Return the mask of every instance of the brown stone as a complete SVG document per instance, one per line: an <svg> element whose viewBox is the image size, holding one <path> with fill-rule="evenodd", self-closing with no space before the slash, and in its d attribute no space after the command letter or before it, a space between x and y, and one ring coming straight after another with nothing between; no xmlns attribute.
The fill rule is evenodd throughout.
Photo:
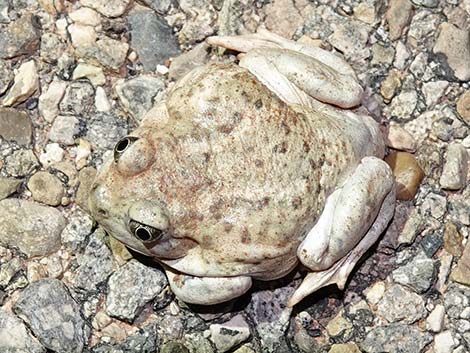
<svg viewBox="0 0 470 353"><path fill-rule="evenodd" d="M292 0L275 0L265 6L266 16L265 24L267 28L273 32L289 39L291 39L297 29L303 26L304 20L299 10Z"/></svg>
<svg viewBox="0 0 470 353"><path fill-rule="evenodd" d="M31 143L32 139L32 124L30 119L27 113L19 111L15 109L5 108L0 108L0 136L7 140L12 140L22 145L27 145Z"/></svg>
<svg viewBox="0 0 470 353"><path fill-rule="evenodd" d="M405 152L393 152L384 159L390 166L393 172L396 182L397 192L396 196L398 200L412 200L416 194L420 185L420 184L424 177L424 173L423 171L412 154Z"/></svg>
<svg viewBox="0 0 470 353"><path fill-rule="evenodd" d="M444 237L444 247L447 252L455 256L461 256L463 251L463 245L462 243L463 239L463 235L459 231L456 225L452 221L448 221L445 226Z"/></svg>
<svg viewBox="0 0 470 353"><path fill-rule="evenodd" d="M79 179L79 185L76 196L76 203L86 211L89 212L88 199L91 187L97 173L96 169L92 167L85 167L80 171L78 179Z"/></svg>
<svg viewBox="0 0 470 353"><path fill-rule="evenodd" d="M454 270L452 271L451 275L451 279L455 282L457 282L465 285L470 286L470 242L468 242L463 252L463 254Z"/></svg>
<svg viewBox="0 0 470 353"><path fill-rule="evenodd" d="M460 116L465 122L470 123L470 90L467 90L466 92L461 95L457 102L457 111Z"/></svg>
<svg viewBox="0 0 470 353"><path fill-rule="evenodd" d="M385 16L389 26L389 38L393 41L400 38L402 34L404 27L408 25L411 19L412 9L413 8L412 3L408 0L391 0L387 11Z"/></svg>
<svg viewBox="0 0 470 353"><path fill-rule="evenodd" d="M380 88L380 92L382 96L386 102L390 102L393 97L394 97L398 90L401 86L401 79L399 71L395 70L391 70L389 74L382 82Z"/></svg>
<svg viewBox="0 0 470 353"><path fill-rule="evenodd" d="M347 343L345 344L333 344L331 347L331 348L328 353L358 353L362 352L360 350L355 343Z"/></svg>

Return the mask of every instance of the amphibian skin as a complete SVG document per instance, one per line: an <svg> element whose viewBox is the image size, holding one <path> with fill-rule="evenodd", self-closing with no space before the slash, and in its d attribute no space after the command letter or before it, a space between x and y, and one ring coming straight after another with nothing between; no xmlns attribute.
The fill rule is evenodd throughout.
<svg viewBox="0 0 470 353"><path fill-rule="evenodd" d="M252 279L269 280L285 276L300 262L311 271L289 301L290 307L320 287L333 283L342 288L354 265L384 230L394 212L395 189L391 170L383 160L384 146L378 124L370 117L356 114L348 109L360 104L362 90L350 66L342 59L329 52L292 42L265 31L246 36L209 38L208 42L242 52L239 64L211 64L194 69L173 86L167 98L141 126L116 144L113 157L103 165L95 181L90 198L91 213L107 232L134 250L154 258L164 266L172 289L179 298L189 303L214 304L238 297L250 288Z"/></svg>

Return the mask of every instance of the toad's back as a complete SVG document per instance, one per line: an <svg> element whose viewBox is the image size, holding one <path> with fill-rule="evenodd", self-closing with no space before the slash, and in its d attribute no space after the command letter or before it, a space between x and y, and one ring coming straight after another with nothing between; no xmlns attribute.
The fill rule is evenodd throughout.
<svg viewBox="0 0 470 353"><path fill-rule="evenodd" d="M160 157L155 168L166 172L159 187L164 201L173 215L174 227L179 236L193 237L200 245L191 251L193 256L203 256L213 275L231 275L247 273L263 278L267 270L273 278L272 267L274 261L295 261L295 251L301 240L323 209L325 199L359 162L364 155L372 152L363 147L371 137L365 124L343 118L339 119L309 108L287 105L260 83L246 70L236 65L209 65L194 71L176 85L170 93L167 102L170 121L159 131L156 146ZM289 266L276 266L285 273ZM363 139L360 145L353 142Z"/></svg>

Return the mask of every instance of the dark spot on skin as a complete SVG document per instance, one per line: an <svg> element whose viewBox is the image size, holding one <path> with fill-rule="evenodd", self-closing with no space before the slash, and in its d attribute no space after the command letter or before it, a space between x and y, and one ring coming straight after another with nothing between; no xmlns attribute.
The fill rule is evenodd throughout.
<svg viewBox="0 0 470 353"><path fill-rule="evenodd" d="M264 163L262 160L258 159L256 159L255 162L255 166L260 168L263 167Z"/></svg>
<svg viewBox="0 0 470 353"><path fill-rule="evenodd" d="M291 131L290 127L283 121L281 124L281 126L283 129L286 135L288 135Z"/></svg>
<svg viewBox="0 0 470 353"><path fill-rule="evenodd" d="M233 229L233 225L231 223L225 222L224 225L224 230L227 234L228 233Z"/></svg>
<svg viewBox="0 0 470 353"><path fill-rule="evenodd" d="M308 153L310 150L310 146L307 141L304 140L303 143L303 148L306 153Z"/></svg>
<svg viewBox="0 0 470 353"><path fill-rule="evenodd" d="M264 208L269 205L270 201L270 198L269 197L265 197L259 201L258 204L258 209L260 209Z"/></svg>
<svg viewBox="0 0 470 353"><path fill-rule="evenodd" d="M274 153L278 153L282 154L287 152L287 144L284 140L282 143L275 146L274 145L273 151Z"/></svg>
<svg viewBox="0 0 470 353"><path fill-rule="evenodd" d="M292 201L292 206L294 209L298 209L301 205L302 203L302 199L299 197L295 197Z"/></svg>
<svg viewBox="0 0 470 353"><path fill-rule="evenodd" d="M241 242L244 244L250 244L251 242L251 237L249 233L245 228L242 233Z"/></svg>
<svg viewBox="0 0 470 353"><path fill-rule="evenodd" d="M258 99L255 103L255 108L257 109L261 109L263 107L263 103L261 99Z"/></svg>

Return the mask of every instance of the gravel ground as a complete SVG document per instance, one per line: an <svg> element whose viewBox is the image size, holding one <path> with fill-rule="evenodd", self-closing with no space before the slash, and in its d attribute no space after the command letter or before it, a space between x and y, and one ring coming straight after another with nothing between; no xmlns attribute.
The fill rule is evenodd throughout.
<svg viewBox="0 0 470 353"><path fill-rule="evenodd" d="M180 0L0 0L0 245L0 352L146 352L151 353L276 352L459 353L470 352L470 198L470 186L467 182L470 114L470 0L315 1L299 0ZM362 105L383 125L390 154L387 160L392 165L400 186L395 219L379 242L356 269L344 292L329 287L313 294L290 311L283 306L302 276L297 272L279 281L255 284L251 291L236 301L208 308L186 305L173 297L162 270L109 238L86 213L88 188L105 154L119 138L127 134L155 104L164 99L168 88L189 69L212 60L235 60L233 56L208 48L203 40L211 34L238 34L254 32L260 25L286 37L338 52L353 65L366 92Z"/></svg>

